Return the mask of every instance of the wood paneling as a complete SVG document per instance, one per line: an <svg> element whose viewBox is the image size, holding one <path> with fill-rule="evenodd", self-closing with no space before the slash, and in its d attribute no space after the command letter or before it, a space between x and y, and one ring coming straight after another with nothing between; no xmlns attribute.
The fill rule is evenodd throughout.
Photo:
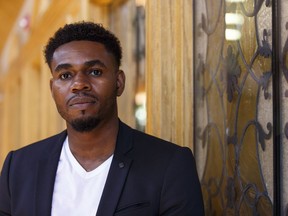
<svg viewBox="0 0 288 216"><path fill-rule="evenodd" d="M135 20L135 2L132 0L128 0L123 5L115 4L111 5L110 10L110 28L115 34L119 39L121 43L123 54L121 69L125 72L126 78L125 89L122 95L118 98L119 116L121 119L132 127L135 127L135 116L134 103L136 91L136 63L135 59L136 43L136 30L133 24Z"/></svg>
<svg viewBox="0 0 288 216"><path fill-rule="evenodd" d="M175 142L180 145L192 147L193 135L192 127L193 123L193 95L192 91L193 87L192 76L192 0L161 0L157 1L151 0L147 0L146 5L146 14L147 44L146 48L147 68L146 72L147 104L147 132L171 141Z"/></svg>
<svg viewBox="0 0 288 216"><path fill-rule="evenodd" d="M24 2L24 0L16 0L10 1L4 0L0 0L0 19L2 22L0 26L0 54L2 50L2 49L5 44L10 32L13 28L15 21L16 21L22 6Z"/></svg>
<svg viewBox="0 0 288 216"><path fill-rule="evenodd" d="M91 2L96 4L103 5L107 5L111 3L113 1L111 0L91 0Z"/></svg>

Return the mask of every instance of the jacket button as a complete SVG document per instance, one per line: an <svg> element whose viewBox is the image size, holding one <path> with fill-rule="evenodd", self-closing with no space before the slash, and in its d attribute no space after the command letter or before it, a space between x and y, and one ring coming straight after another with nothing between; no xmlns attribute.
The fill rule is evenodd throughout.
<svg viewBox="0 0 288 216"><path fill-rule="evenodd" d="M125 164L122 162L119 163L119 168L124 168Z"/></svg>

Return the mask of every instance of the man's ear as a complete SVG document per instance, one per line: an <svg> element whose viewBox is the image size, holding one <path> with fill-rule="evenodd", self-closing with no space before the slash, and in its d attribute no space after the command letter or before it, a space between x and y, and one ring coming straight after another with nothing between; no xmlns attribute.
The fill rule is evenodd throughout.
<svg viewBox="0 0 288 216"><path fill-rule="evenodd" d="M51 78L50 81L49 85L50 83L50 91L53 98L54 98L53 91L52 92L53 84L53 78Z"/></svg>
<svg viewBox="0 0 288 216"><path fill-rule="evenodd" d="M117 91L117 96L121 96L125 88L125 81L126 79L124 71L120 70L118 70L117 73L117 82L116 80L117 84L116 82L117 87L116 85Z"/></svg>

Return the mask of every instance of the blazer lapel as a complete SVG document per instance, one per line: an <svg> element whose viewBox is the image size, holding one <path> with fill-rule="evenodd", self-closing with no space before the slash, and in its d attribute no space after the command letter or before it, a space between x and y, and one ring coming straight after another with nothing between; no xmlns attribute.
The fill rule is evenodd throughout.
<svg viewBox="0 0 288 216"><path fill-rule="evenodd" d="M129 172L130 167L132 163L132 159L124 155L132 149L132 129L120 121L119 122L119 129L116 146L113 159L101 198L96 216L112 216L115 211L125 183L126 178ZM68 133L64 132L58 136L58 140L51 144L51 149L47 149L47 153L48 157L43 157L43 160L39 161L38 165L36 189L36 203L35 216L51 216L52 199L53 193L56 174L59 160L63 143Z"/></svg>
<svg viewBox="0 0 288 216"><path fill-rule="evenodd" d="M120 121L119 129L116 146L113 159L106 182L101 198L96 216L112 216L115 211L123 189L125 182L127 176L132 163L132 159L125 156L126 153L131 150L132 146L132 130L128 126L124 124Z"/></svg>
<svg viewBox="0 0 288 216"><path fill-rule="evenodd" d="M36 216L51 216L52 199L54 187L55 180L58 164L63 143L66 137L66 132L62 132L58 138L55 143L50 143L52 149L47 149L48 157L43 157L43 160L39 161L38 166L37 174L36 195Z"/></svg>

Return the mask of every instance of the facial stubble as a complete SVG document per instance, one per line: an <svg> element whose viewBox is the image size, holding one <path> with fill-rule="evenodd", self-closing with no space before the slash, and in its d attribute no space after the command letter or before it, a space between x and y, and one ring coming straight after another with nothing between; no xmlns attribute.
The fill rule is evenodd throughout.
<svg viewBox="0 0 288 216"><path fill-rule="evenodd" d="M96 117L92 116L93 117L84 117L72 120L71 123L70 123L73 129L79 132L86 133L84 132L89 132L91 131L99 125L100 121L100 119ZM82 115L85 115L85 110L83 110L81 111Z"/></svg>

